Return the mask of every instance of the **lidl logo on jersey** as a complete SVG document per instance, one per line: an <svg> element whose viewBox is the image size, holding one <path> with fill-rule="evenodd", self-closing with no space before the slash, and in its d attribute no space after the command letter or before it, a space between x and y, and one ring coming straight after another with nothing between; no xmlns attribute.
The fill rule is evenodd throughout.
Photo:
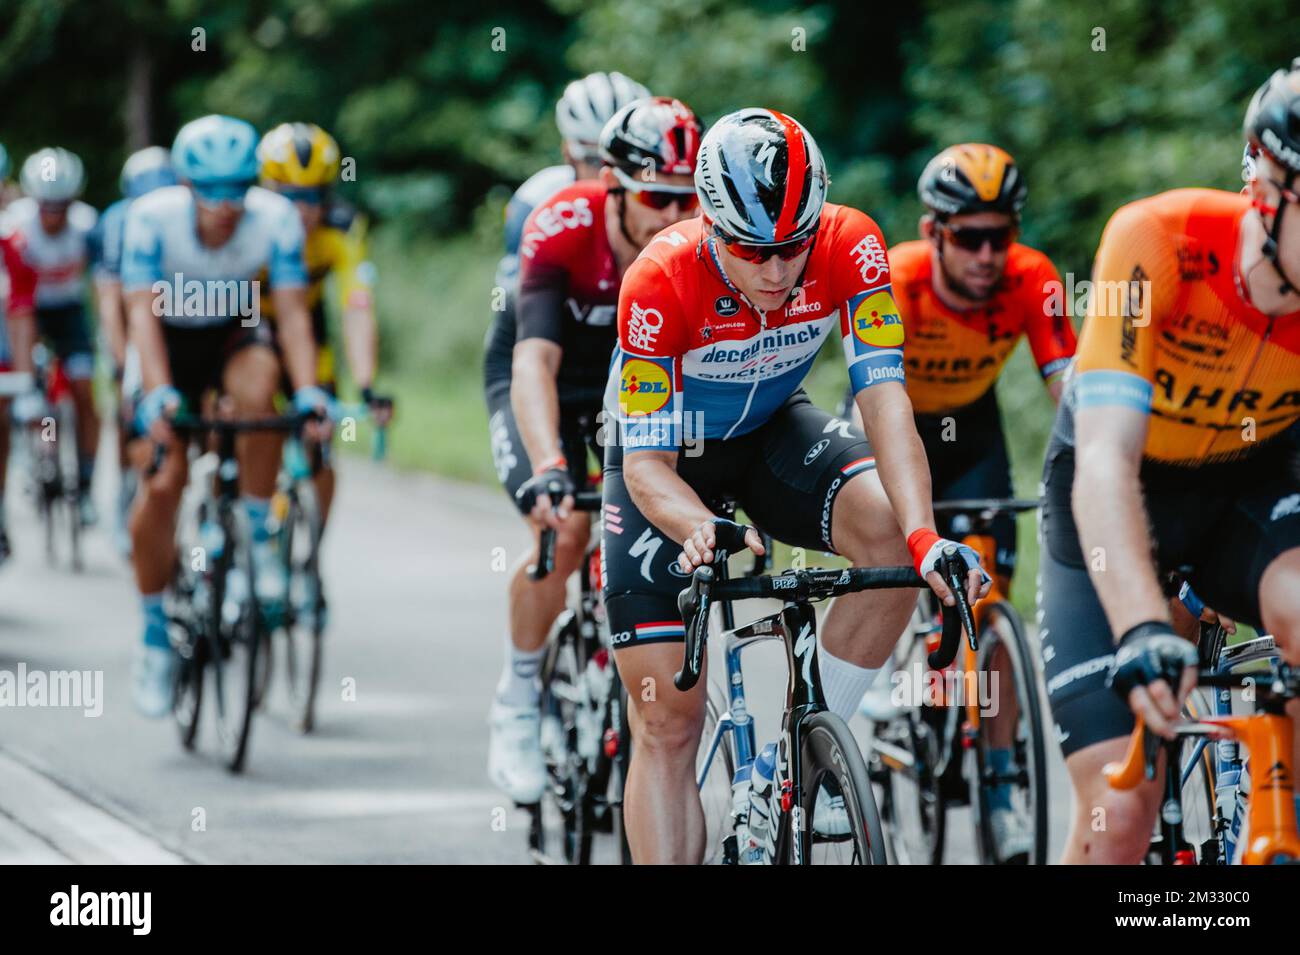
<svg viewBox="0 0 1300 955"><path fill-rule="evenodd" d="M862 344L875 348L896 348L902 346L904 339L904 326L892 293L887 289L863 295L851 302L851 319L854 336Z"/></svg>
<svg viewBox="0 0 1300 955"><path fill-rule="evenodd" d="M664 408L672 397L673 384L667 360L662 364L658 361L635 358L626 358L623 363L620 384L619 407L623 415L636 416L652 414Z"/></svg>

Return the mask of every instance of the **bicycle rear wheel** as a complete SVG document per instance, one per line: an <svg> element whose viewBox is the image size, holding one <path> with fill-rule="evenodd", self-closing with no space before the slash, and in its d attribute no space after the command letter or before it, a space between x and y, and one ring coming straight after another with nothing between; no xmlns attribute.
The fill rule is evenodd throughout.
<svg viewBox="0 0 1300 955"><path fill-rule="evenodd" d="M794 818L794 812L783 814L776 858L779 863L873 865L888 864L885 842L866 765L855 738L841 718L822 710L806 718L800 728L802 736L801 771L802 804L797 809L800 818ZM824 787L831 797L842 796L849 823L849 832L842 836L820 835L819 831L829 827L817 815L817 796Z"/></svg>
<svg viewBox="0 0 1300 955"><path fill-rule="evenodd" d="M993 701L978 700L981 712L977 727L966 727L973 737L973 745L968 749L972 807L975 816L977 849L982 864L1046 864L1048 843L1047 778L1043 716L1036 669L1019 615L1007 601L1000 601L985 608L976 665L978 675L997 673L997 682L990 676L985 686L992 688ZM1028 838L1023 850L1003 859L995 835L992 809L994 800L1006 803ZM999 701L1015 702L1016 716L1009 740L1012 764L1009 772L996 773L991 756L995 741L995 723ZM1012 694L1002 692L1002 682L1011 678ZM984 715L986 705L994 711Z"/></svg>

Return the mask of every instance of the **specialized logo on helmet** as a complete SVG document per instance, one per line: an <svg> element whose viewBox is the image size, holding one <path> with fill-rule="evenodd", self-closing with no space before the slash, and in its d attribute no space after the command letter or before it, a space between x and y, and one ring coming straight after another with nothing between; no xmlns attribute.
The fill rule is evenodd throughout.
<svg viewBox="0 0 1300 955"><path fill-rule="evenodd" d="M626 416L640 416L656 413L667 405L672 395L673 387L669 371L657 362L643 359L630 358L624 360L621 374L619 402L620 411Z"/></svg>
<svg viewBox="0 0 1300 955"><path fill-rule="evenodd" d="M1266 150L1285 165L1293 169L1300 169L1300 153L1292 149L1283 142L1273 129L1266 128L1261 131L1260 140Z"/></svg>
<svg viewBox="0 0 1300 955"><path fill-rule="evenodd" d="M895 348L901 346L904 340L904 326L891 291L883 290L865 297L855 310L852 319L855 337L864 344L879 348Z"/></svg>

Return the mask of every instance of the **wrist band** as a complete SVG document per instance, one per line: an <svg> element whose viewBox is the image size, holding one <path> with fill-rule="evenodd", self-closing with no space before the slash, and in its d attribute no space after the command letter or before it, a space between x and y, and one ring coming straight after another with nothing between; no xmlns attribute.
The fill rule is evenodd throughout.
<svg viewBox="0 0 1300 955"><path fill-rule="evenodd" d="M931 529L922 527L913 531L907 538L907 545L912 555L915 568L920 575L923 560L935 543L941 540L941 536Z"/></svg>
<svg viewBox="0 0 1300 955"><path fill-rule="evenodd" d="M534 477L554 469L567 470L567 460L562 454L557 456L541 464L534 469Z"/></svg>

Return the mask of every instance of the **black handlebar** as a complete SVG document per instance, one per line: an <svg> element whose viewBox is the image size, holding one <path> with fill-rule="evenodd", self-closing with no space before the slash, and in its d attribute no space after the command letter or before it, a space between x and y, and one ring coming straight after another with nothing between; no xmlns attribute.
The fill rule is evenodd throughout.
<svg viewBox="0 0 1300 955"><path fill-rule="evenodd" d="M530 579L537 581L542 580L552 572L555 566L556 530L550 526L542 530L538 563L527 568ZM601 509L602 495L600 491L579 491L574 494L574 510L580 512L597 512ZM548 488L548 495L555 501L557 495L563 491L557 483Z"/></svg>
<svg viewBox="0 0 1300 955"><path fill-rule="evenodd" d="M678 594L678 607L685 625L684 667L674 676L674 686L685 693L699 682L707 646L709 614L713 602L760 598L773 598L788 601L818 600L867 590L902 588L925 588L928 584L910 567L856 567L852 568L793 570L782 574L717 580L713 567L706 565L695 569L688 586ZM943 626L941 646L930 657L930 665L937 669L947 666L955 656L962 629L967 627L972 650L977 646L972 617L964 583L967 568L953 547L944 552L940 571L956 596L956 606L942 608ZM717 560L726 560L726 554L720 554Z"/></svg>
<svg viewBox="0 0 1300 955"><path fill-rule="evenodd" d="M251 432L266 431L296 432L309 420L322 420L325 414L312 410L292 415L274 416L252 419L235 419L211 418L188 415L178 415L167 422L176 433L187 433L214 432L221 435L230 436ZM149 478L155 476L163 464L167 451L166 445L155 441L153 445L153 455L146 473Z"/></svg>

